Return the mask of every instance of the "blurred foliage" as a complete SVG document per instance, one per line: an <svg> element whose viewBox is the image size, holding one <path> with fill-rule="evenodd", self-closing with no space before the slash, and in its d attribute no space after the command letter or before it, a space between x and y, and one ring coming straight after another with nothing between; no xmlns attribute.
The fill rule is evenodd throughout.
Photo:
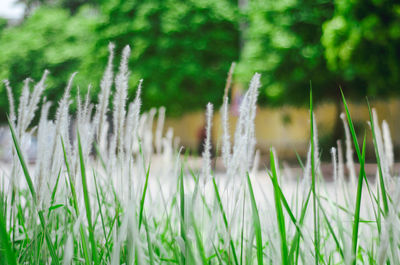
<svg viewBox="0 0 400 265"><path fill-rule="evenodd" d="M103 5L100 13L105 14L95 30L99 36L95 49L97 51L102 49L106 50L107 45L110 41L118 44L118 50L122 49L124 44L130 44L132 49L130 64L130 68L132 72L131 81L132 86L136 85L139 79L144 79L143 88L143 103L145 108L155 106L166 106L169 114L180 114L187 110L195 108L203 108L210 99L214 103L221 101L226 75L231 62L238 59L239 49L239 35L236 20L237 12L233 1L193 0L179 1L173 0L151 1L135 1L113 0ZM86 68L90 71L100 61L105 62L108 55L94 52L92 57L85 60Z"/></svg>
<svg viewBox="0 0 400 265"><path fill-rule="evenodd" d="M70 75L78 70L73 93L77 93L77 86L83 93L92 83L92 95L95 100L108 55L107 44L114 41L116 48L115 71L117 71L121 51L126 44L131 45L132 53L129 63L131 72L129 97L134 95L139 79L143 78L144 107L165 105L169 115L179 115L186 111L201 108L210 100L214 103L220 103L227 72L232 61L239 61L235 77L237 84L246 86L254 71L262 74L261 102L276 106L283 103L302 104L308 101L308 93L311 80L315 97L319 99L337 99L339 85L343 87L346 93L362 99L365 94L386 96L398 93L400 82L400 5L393 0L263 0L241 1L241 9L236 0L159 0L137 1L110 0L19 0L28 6L26 15L21 24L7 27L4 20L0 20L0 79L9 79L18 97L24 79L28 77L39 80L45 68L51 72L47 85L46 96L54 102L60 98ZM2 113L7 112L8 105L4 86L0 86L0 108Z"/></svg>
<svg viewBox="0 0 400 265"><path fill-rule="evenodd" d="M254 0L249 2L249 5L245 12L248 24L244 37L244 44L241 56L241 60L238 66L238 72L240 80L249 80L254 72L262 73L262 81L263 85L261 99L271 105L276 105L285 103L302 104L308 102L309 97L310 81L312 81L315 97L331 98L338 94L338 84L334 82L337 78L327 69L323 47L320 41L322 34L321 24L333 15L333 6L330 0L294 0L288 1Z"/></svg>
<svg viewBox="0 0 400 265"><path fill-rule="evenodd" d="M93 85L93 92L98 91L99 83L105 68L108 55L107 47L109 42L115 42L116 48L115 72L117 71L121 50L127 44L131 45L132 53L129 63L131 71L130 86L135 89L139 79L144 78L143 98L144 107L165 105L170 115L180 115L183 111L204 107L209 100L221 101L227 71L232 61L238 60L239 50L239 35L237 25L237 12L234 2L205 0L181 1L168 0L164 1L132 1L110 0L96 8L86 5L81 7L78 13L72 15L68 10L55 7L49 8L45 6L40 7L19 26L9 28L0 33L0 48L4 51L0 57L0 79L8 78L12 85L22 86L21 81L29 76L38 81L44 69L50 69L51 75L48 84L47 97L53 100L59 99L71 73L78 71L75 84L80 85L80 89L83 93L89 84ZM6 111L5 87L1 87L0 109ZM133 88L129 96L134 94Z"/></svg>
<svg viewBox="0 0 400 265"><path fill-rule="evenodd" d="M17 0L17 3L22 4L25 6L25 16L27 16L31 14L37 7L44 6L57 7L69 10L71 14L73 14L77 12L81 6L87 4L91 4L97 6L102 0L101 1L97 0Z"/></svg>
<svg viewBox="0 0 400 265"><path fill-rule="evenodd" d="M325 56L330 70L336 73L342 77L344 82L351 84L353 94L360 94L360 91L369 95L384 96L399 94L400 88L400 2L391 0L358 0L352 1L346 0L335 0L335 12L333 17L323 25L323 33L322 42L325 48Z"/></svg>
<svg viewBox="0 0 400 265"><path fill-rule="evenodd" d="M91 17L89 9L82 9L80 13L72 17L65 9L41 7L21 25L5 29L0 34L0 48L3 52L0 56L0 78L9 80L17 96L22 88L22 80L30 77L38 81L46 68L52 72L46 83L48 88L45 94L49 100L58 100L62 94L65 86L71 74L79 69L81 63L89 54L91 44L95 39L94 28L96 20ZM8 104L4 85L0 89L1 96L0 105L2 112L8 112Z"/></svg>

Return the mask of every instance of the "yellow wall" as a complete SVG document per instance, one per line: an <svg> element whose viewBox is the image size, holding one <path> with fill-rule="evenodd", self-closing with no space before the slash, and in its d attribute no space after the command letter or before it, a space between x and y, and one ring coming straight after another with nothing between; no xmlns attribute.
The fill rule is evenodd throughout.
<svg viewBox="0 0 400 265"><path fill-rule="evenodd" d="M307 149L309 134L309 111L305 108L298 108L289 106L285 106L280 108L272 108L262 107L257 109L256 125L257 148L264 152L268 150L270 146L274 146L282 156L291 157L295 156L294 149L303 156ZM196 150L198 145L198 132L204 123L204 113L200 111L186 114L182 117L178 118L167 118L165 126L174 128L174 135L180 137L180 143L188 148ZM393 141L395 145L400 145L400 134L395 134L395 132L400 132L400 122L397 121L398 113L400 113L400 100L377 101L371 102L371 106L376 108L380 122L380 124L384 118L389 124ZM332 132L336 117L335 104L329 103L318 105L315 111L319 136ZM368 119L368 109L366 103L349 103L350 111L354 122L365 126ZM214 111L213 126L213 144L219 145L222 130L221 126L219 109ZM237 117L231 115L230 120L230 125L231 137L233 138Z"/></svg>

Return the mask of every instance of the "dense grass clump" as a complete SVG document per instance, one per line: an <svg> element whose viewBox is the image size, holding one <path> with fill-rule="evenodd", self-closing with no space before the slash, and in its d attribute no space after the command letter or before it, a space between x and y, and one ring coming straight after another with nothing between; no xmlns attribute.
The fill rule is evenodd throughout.
<svg viewBox="0 0 400 265"><path fill-rule="evenodd" d="M93 106L88 95L82 101L80 95L77 99L78 112L73 118L69 113L70 92L75 74L71 77L62 99L58 104L55 120L49 120L48 115L51 103L42 98L47 72L32 90L26 82L16 111L10 83L6 82L10 102L9 125L13 143L13 161L2 170L0 192L0 264L259 264L399 264L399 183L393 171L394 159L388 126L384 123L381 131L375 111L370 109L370 125L378 165L376 182L367 178L365 171L365 134L360 147L344 95L343 100L346 112L342 117L346 134L346 165L343 158L341 142L332 150L333 182L326 183L320 167L317 131L310 92L310 147L305 164L299 157L302 173L295 175L287 168L280 166L276 152L271 148L268 168L259 172L254 123L260 76L255 74L241 105L232 144L229 136L228 93L231 77L229 76L221 110L223 134L221 141L222 159L226 172L216 174L211 165L211 133L213 106L209 104L206 112L207 130L202 169L197 172L187 166L170 129L164 132L164 108L140 114L142 81L133 102L127 102L128 81L129 71L126 64L131 50L126 46L115 81L113 71L114 47L110 44L110 56L103 78L97 105ZM34 164L28 164L26 158L32 134L38 138L37 158ZM32 125L40 101L42 101L38 125ZM153 120L158 112L157 126L153 135ZM353 162L353 148L356 152L358 165ZM111 97L114 109L108 110ZM112 125L107 117L111 113Z"/></svg>

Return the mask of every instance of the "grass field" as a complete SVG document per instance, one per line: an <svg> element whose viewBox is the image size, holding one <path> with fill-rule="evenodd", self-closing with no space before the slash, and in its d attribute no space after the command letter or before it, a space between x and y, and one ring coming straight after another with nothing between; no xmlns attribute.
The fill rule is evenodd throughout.
<svg viewBox="0 0 400 265"><path fill-rule="evenodd" d="M234 135L229 135L228 94L232 71L229 76L221 110L223 134L219 148L226 171L215 176L212 166L210 131L214 107L210 104L206 107L207 133L201 171L194 171L186 165L188 157L175 145L172 131L163 129L164 109L140 113L142 81L133 102L127 102L128 79L127 59L130 53L129 46L124 49L118 73L114 76L112 69L114 54L110 45L110 57L103 78L97 104L93 106L88 96L75 98L79 109L73 118L69 113L70 91L75 73L70 79L63 98L58 104L55 119L48 119L51 103L41 98L47 73L31 90L26 82L16 110L10 84L6 83L10 101L9 125L13 141L13 160L0 174L0 264L278 264L399 264L399 181L393 171L394 159L389 130L385 122L380 126L376 113L370 109L370 127L375 150L377 169L376 180L372 181L365 175L365 135L356 136L344 95L343 102L346 112L342 115L346 139L331 150L334 181L327 183L321 173L316 123L313 115L312 94L310 92L310 145L307 159L303 161L299 158L302 174L292 174L289 168L282 167L275 150L271 148L269 166L260 172L254 132L257 99L260 75L254 75L240 108L240 114ZM34 165L29 165L25 158L32 134L38 138L37 159ZM37 111L39 115L38 124L32 124ZM153 121L157 116L156 128L153 134ZM112 115L113 124L109 124L107 115ZM113 108L109 110L111 99ZM357 159L353 161L353 151Z"/></svg>

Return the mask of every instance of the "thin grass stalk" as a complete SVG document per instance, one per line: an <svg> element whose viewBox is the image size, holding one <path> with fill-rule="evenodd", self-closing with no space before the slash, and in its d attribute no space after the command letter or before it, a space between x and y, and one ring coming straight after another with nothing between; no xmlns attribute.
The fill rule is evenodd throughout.
<svg viewBox="0 0 400 265"><path fill-rule="evenodd" d="M271 178L273 185L274 191L275 205L277 221L280 236L281 246L281 264L285 265L289 264L288 255L288 248L286 239L286 235L285 220L282 208L281 199L281 195L283 195L279 187L278 181L277 177L278 177L276 169L274 154L274 153L271 147L270 154L271 171L272 173ZM291 215L293 219L295 217ZM294 220L294 221L296 225L296 221Z"/></svg>
<svg viewBox="0 0 400 265"><path fill-rule="evenodd" d="M314 250L315 264L318 265L319 261L319 256L320 252L319 245L319 231L317 211L316 186L315 161L314 148L314 123L313 110L312 91L312 87L310 90L310 125L311 157L311 172L312 182L313 204L313 213L314 235ZM311 83L310 86L311 88Z"/></svg>
<svg viewBox="0 0 400 265"><path fill-rule="evenodd" d="M247 180L250 198L250 200L252 207L252 216L254 228L254 231L256 239L257 260L257 265L262 265L263 263L263 254L262 237L261 226L259 214L252 186L249 174L247 174Z"/></svg>
<svg viewBox="0 0 400 265"><path fill-rule="evenodd" d="M37 210L40 222L45 235L46 243L47 245L52 258L52 262L55 264L59 264L59 261L55 251L55 249L52 242L47 230L45 221L42 210L36 208L37 207L37 203L36 198L37 198L35 188L28 170L27 165L23 156L18 140L13 127L10 120L8 118L8 122L15 148L26 180L33 200L33 204L36 210Z"/></svg>
<svg viewBox="0 0 400 265"><path fill-rule="evenodd" d="M92 221L90 200L88 188L87 184L86 171L83 154L82 149L81 140L79 130L77 133L78 143L79 155L81 174L82 186L83 192L86 211L86 215L88 223L89 229L89 241L91 242L92 250L92 257L94 264L98 264L97 255L97 249L95 240L94 235L94 230Z"/></svg>
<svg viewBox="0 0 400 265"><path fill-rule="evenodd" d="M355 265L357 260L356 258L357 252L358 233L360 221L361 198L362 197L363 177L364 173L365 175L364 163L365 165L365 148L366 136L364 135L363 145L362 150L362 159L360 162L360 171L358 180L357 191L355 209L353 225L352 238L352 264Z"/></svg>

